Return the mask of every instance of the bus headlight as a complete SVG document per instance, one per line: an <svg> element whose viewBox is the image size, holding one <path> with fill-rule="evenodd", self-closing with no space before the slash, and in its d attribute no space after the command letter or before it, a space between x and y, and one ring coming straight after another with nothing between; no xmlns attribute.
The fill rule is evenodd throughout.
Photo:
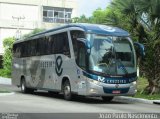
<svg viewBox="0 0 160 119"><path fill-rule="evenodd" d="M88 81L90 82L98 85L100 82L96 80L87 78Z"/></svg>

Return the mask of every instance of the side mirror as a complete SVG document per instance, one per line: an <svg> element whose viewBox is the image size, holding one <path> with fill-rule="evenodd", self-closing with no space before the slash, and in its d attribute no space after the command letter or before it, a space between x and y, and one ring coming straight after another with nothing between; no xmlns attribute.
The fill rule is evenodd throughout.
<svg viewBox="0 0 160 119"><path fill-rule="evenodd" d="M142 60L144 58L145 54L145 48L143 44L136 42L135 41L134 45L137 57L138 59L138 57L142 57Z"/></svg>

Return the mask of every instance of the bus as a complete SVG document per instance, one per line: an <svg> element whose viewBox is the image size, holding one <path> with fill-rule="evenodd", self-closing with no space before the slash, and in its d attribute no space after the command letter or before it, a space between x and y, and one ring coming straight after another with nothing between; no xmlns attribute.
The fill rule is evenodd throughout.
<svg viewBox="0 0 160 119"><path fill-rule="evenodd" d="M71 100L74 95L79 95L83 96L92 97L96 96L101 97L105 101L110 101L116 96L126 96L124 95L134 96L137 91L136 86L137 76L136 59L136 55L134 45L132 41L128 32L120 28L103 25L94 24L76 23L74 24L73 23L62 26L39 33L24 39L18 40L13 44L13 50L12 81L13 85L20 87L23 93L30 93L36 90L45 90L49 92L56 93L60 93L64 95L64 99Z"/></svg>

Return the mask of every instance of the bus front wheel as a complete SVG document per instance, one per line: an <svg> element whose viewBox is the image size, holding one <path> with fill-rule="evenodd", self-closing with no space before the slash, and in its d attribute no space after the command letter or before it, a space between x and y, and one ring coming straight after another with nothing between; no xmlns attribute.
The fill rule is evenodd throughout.
<svg viewBox="0 0 160 119"><path fill-rule="evenodd" d="M66 80L63 85L63 89L64 99L67 100L71 100L72 97L71 90L70 82L67 80Z"/></svg>
<svg viewBox="0 0 160 119"><path fill-rule="evenodd" d="M104 102L108 102L113 101L111 100L115 97L111 96L102 96L102 98Z"/></svg>

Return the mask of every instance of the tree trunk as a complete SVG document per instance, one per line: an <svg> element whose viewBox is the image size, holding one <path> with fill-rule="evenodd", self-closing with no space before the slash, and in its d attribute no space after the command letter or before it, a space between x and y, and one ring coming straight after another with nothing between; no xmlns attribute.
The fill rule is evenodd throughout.
<svg viewBox="0 0 160 119"><path fill-rule="evenodd" d="M152 60L152 64L151 62L148 66L147 64L147 69L145 66L145 73L148 79L149 85L145 88L145 92L146 92L151 95L156 93L157 94L159 93L160 95L160 43L157 43L153 49ZM148 64L148 61L147 62Z"/></svg>

